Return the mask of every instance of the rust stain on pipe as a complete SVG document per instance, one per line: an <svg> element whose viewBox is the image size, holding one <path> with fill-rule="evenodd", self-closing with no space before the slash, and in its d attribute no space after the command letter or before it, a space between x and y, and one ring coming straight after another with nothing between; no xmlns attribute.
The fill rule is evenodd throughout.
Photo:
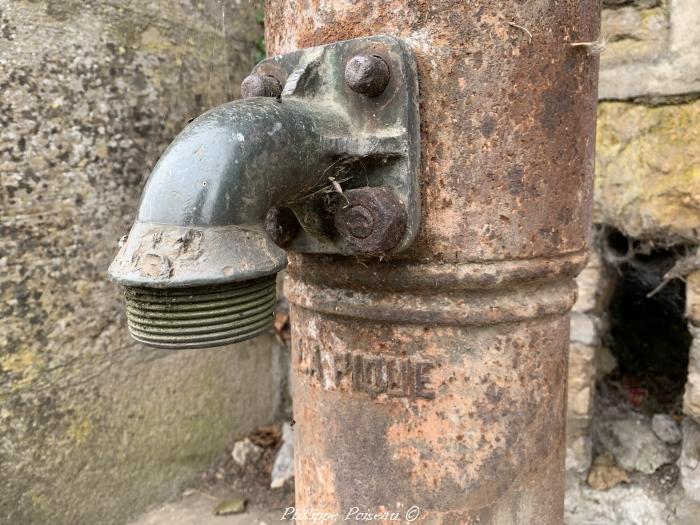
<svg viewBox="0 0 700 525"><path fill-rule="evenodd" d="M564 422L569 313L574 298L573 278L585 261L591 209L598 59L570 43L596 40L599 30L599 8L597 0L510 2L399 1L279 0L267 2L267 41L270 54L378 33L397 35L408 42L416 56L420 77L422 153L421 191L423 215L419 238L408 250L388 261L293 255L290 259L289 295L292 306L297 507L342 513L353 506L371 510L421 508L418 524L562 524L563 518L564 464ZM533 39L513 24L527 28Z"/></svg>

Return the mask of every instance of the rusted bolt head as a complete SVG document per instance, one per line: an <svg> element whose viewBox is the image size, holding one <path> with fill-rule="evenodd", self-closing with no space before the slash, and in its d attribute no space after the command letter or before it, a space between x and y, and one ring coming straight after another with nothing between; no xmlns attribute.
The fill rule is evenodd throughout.
<svg viewBox="0 0 700 525"><path fill-rule="evenodd" d="M363 206L359 205L351 206L344 213L344 224L349 234L358 239L365 239L372 233L374 224L374 219L370 211Z"/></svg>
<svg viewBox="0 0 700 525"><path fill-rule="evenodd" d="M300 225L295 215L289 208L281 207L273 207L268 210L265 219L264 225L267 233L275 244L283 248L287 247L294 239L298 233Z"/></svg>
<svg viewBox="0 0 700 525"><path fill-rule="evenodd" d="M270 75L265 75L253 74L246 77L241 84L241 94L243 98L258 97L276 97L280 95L282 91L281 83L274 77Z"/></svg>
<svg viewBox="0 0 700 525"><path fill-rule="evenodd" d="M407 217L405 207L388 188L377 188L364 188L349 190L341 194L346 198L347 202L339 208L335 215L334 222L337 230L343 238L349 248L356 253L371 254L381 254L389 251L397 246L401 239L406 227Z"/></svg>
<svg viewBox="0 0 700 525"><path fill-rule="evenodd" d="M372 97L381 94L386 88L389 82L390 76L390 69L386 62L380 57L373 55L362 54L355 56L348 61L345 68L345 83L355 92Z"/></svg>

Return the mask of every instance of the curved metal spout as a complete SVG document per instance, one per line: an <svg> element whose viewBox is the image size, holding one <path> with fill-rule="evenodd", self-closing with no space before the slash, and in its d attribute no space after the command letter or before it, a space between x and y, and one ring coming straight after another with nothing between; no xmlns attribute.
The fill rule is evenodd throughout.
<svg viewBox="0 0 700 525"><path fill-rule="evenodd" d="M143 192L136 221L109 269L110 278L125 287L128 325L133 338L152 346L167 348L193 348L223 345L252 337L272 324L276 297L276 274L288 264L282 247L293 252L381 257L394 255L407 248L416 237L421 219L418 181L420 148L416 66L409 49L395 37L379 35L281 54L257 64L250 78L284 87L278 96L253 97L216 107L191 122L168 147L153 170ZM373 76L362 68L367 64L383 64L381 81L368 92L363 82ZM261 93L273 96L272 90L262 89Z"/></svg>
<svg viewBox="0 0 700 525"><path fill-rule="evenodd" d="M322 137L347 132L348 124L335 113L330 118L327 110L322 112L309 103L292 99L279 100L257 97L228 103L211 110L194 120L171 144L155 167L144 190L138 217L139 222L201 226L258 224L270 207L303 195L322 181L324 170L328 165L327 153L322 146Z"/></svg>
<svg viewBox="0 0 700 525"><path fill-rule="evenodd" d="M137 339L153 346L172 348L214 346L250 338L271 324L274 305L275 274L286 266L286 254L271 242L262 226L268 208L302 198L323 182L325 170L333 163L332 153L324 148L325 138L347 134L348 123L341 114L322 111L312 103L292 99L252 98L222 105L207 112L190 123L169 146L150 175L142 196L136 222L108 271L112 280L127 287L127 315L131 333Z"/></svg>

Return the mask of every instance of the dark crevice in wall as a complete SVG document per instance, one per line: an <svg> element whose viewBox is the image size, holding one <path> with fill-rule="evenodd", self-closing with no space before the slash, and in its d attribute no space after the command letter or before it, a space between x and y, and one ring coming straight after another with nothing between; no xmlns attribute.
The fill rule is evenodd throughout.
<svg viewBox="0 0 700 525"><path fill-rule="evenodd" d="M661 0L602 0L602 6L607 9L613 9L625 7L633 6L639 9L644 9L656 7L661 5Z"/></svg>
<svg viewBox="0 0 700 525"><path fill-rule="evenodd" d="M600 102L628 102L645 106L655 107L659 106L688 104L700 99L700 91L695 91L693 92L675 95L648 95L626 99L606 98L599 99Z"/></svg>
<svg viewBox="0 0 700 525"><path fill-rule="evenodd" d="M684 386L687 374L688 358L692 338L685 318L685 282L681 279L668 279L664 277L678 261L688 255L690 247L683 245L661 247L629 238L614 228L607 227L602 230L601 247L605 262L612 267L615 278L608 314L609 331L605 342L617 362L617 367L604 379L618 387L632 405L644 412L652 414L657 412L680 413Z"/></svg>
<svg viewBox="0 0 700 525"><path fill-rule="evenodd" d="M643 97L638 97L633 100L633 102L649 106L677 105L690 103L700 99L700 91L693 92L677 95L667 95L663 96L657 95L650 95Z"/></svg>

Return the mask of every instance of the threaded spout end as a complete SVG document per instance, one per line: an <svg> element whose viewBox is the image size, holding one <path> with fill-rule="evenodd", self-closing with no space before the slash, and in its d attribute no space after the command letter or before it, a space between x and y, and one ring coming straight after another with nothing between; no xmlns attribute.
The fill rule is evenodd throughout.
<svg viewBox="0 0 700 525"><path fill-rule="evenodd" d="M125 287L126 308L129 331L134 339L147 345L160 348L175 349L201 348L225 345L249 339L269 328L273 322L276 302L276 280L274 274L263 278L233 283L198 287L162 289L141 287Z"/></svg>

